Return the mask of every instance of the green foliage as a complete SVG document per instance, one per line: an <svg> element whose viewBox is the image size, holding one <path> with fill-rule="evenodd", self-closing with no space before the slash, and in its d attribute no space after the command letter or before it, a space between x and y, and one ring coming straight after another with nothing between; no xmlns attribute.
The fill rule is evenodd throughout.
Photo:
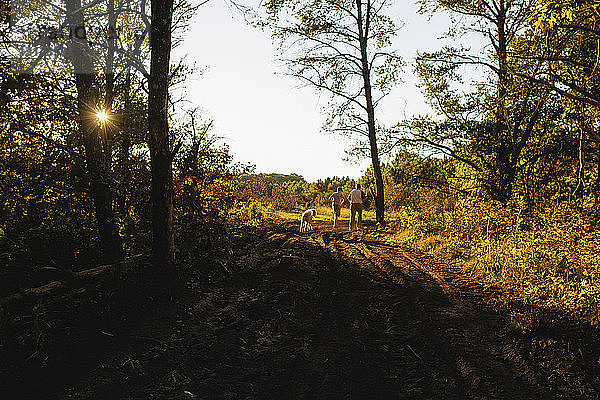
<svg viewBox="0 0 600 400"><path fill-rule="evenodd" d="M237 178L238 182L243 182L256 179L258 176L261 179L278 184L284 184L289 182L298 183L304 183L305 181L303 177L297 174L288 174L290 175L274 173L264 174L251 174L247 173L245 174L240 174Z"/></svg>
<svg viewBox="0 0 600 400"><path fill-rule="evenodd" d="M475 186L479 186L490 199L506 202L515 194L517 180L529 161L544 151L543 142L549 132L559 125L559 119L563 111L558 94L529 78L539 72L539 63L532 62L531 52L542 39L533 35L527 16L535 2L529 0L501 3L500 7L489 1L443 1L423 1L423 12L448 11L454 18L454 28L447 34L456 39L475 34L491 49L484 53L460 46L443 48L437 51L420 53L414 68L421 79L425 95L437 115L417 117L399 124L396 130L405 143L409 143L416 149L452 157L472 169L471 177ZM462 82L472 82L469 87Z"/></svg>
<svg viewBox="0 0 600 400"><path fill-rule="evenodd" d="M591 209L582 215L574 203L564 203L559 208L549 207L536 215L536 222L525 230L523 209L515 204L504 205L497 203L470 201L461 201L452 209L442 214L429 209L403 216L401 228L405 229L404 240L422 249L461 263L466 272L490 285L499 286L528 303L554 310L564 311L569 316L583 319L595 324L599 323L598 314L600 310L600 265L599 249L600 237L595 227L597 219Z"/></svg>

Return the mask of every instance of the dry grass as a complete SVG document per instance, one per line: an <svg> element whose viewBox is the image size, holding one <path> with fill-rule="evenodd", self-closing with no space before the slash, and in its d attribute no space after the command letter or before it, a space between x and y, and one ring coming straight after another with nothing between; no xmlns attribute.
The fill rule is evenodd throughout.
<svg viewBox="0 0 600 400"><path fill-rule="evenodd" d="M317 216L314 218L316 221L333 222L333 212L331 207L321 206L314 207L317 211ZM280 210L275 212L276 216L283 220L294 221L299 221L301 215L304 210L300 209L292 211L284 211ZM338 223L345 225L349 224L350 216L350 208L342 208L340 218ZM374 222L376 219L374 210L365 210L363 213L363 221L370 221Z"/></svg>

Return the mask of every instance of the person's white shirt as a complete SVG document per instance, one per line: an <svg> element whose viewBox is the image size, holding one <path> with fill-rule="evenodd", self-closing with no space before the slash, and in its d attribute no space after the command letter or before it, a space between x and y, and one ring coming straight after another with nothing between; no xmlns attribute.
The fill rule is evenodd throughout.
<svg viewBox="0 0 600 400"><path fill-rule="evenodd" d="M362 204L362 191L359 189L353 189L350 194L350 203L358 203Z"/></svg>

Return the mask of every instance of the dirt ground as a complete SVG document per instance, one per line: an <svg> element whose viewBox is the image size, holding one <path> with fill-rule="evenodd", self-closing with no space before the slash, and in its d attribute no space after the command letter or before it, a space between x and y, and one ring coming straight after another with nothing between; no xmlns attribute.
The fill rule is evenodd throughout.
<svg viewBox="0 0 600 400"><path fill-rule="evenodd" d="M360 232L333 231L328 223L318 221L313 232L299 234L295 221L263 229L240 228L232 230L229 251L214 263L209 275L204 268L189 274L184 294L166 306L151 310L134 323L103 327L94 333L94 344L103 348L73 375L67 368L61 384L46 392L47 398L72 399L498 399L599 399L598 345L595 337L577 335L566 328L539 327L535 332L524 332L512 323L512 313L492 305L499 294L461 276L461 271L390 242L369 227ZM20 382L30 387L9 398L33 398L48 383L37 376Z"/></svg>

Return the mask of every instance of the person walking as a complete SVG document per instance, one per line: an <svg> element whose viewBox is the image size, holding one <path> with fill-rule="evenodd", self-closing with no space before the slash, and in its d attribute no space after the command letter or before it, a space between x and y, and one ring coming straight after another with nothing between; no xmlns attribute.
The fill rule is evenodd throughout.
<svg viewBox="0 0 600 400"><path fill-rule="evenodd" d="M333 193L329 196L329 200L332 201L333 217L333 227L336 228L338 218L340 217L342 205L346 202L346 199L342 192L342 188L337 186L337 191Z"/></svg>
<svg viewBox="0 0 600 400"><path fill-rule="evenodd" d="M362 227L362 220L363 200L365 196L364 192L362 192L360 184L356 184L356 188L352 190L349 197L351 214L349 230L351 231ZM355 223L355 217L357 217L357 221Z"/></svg>

